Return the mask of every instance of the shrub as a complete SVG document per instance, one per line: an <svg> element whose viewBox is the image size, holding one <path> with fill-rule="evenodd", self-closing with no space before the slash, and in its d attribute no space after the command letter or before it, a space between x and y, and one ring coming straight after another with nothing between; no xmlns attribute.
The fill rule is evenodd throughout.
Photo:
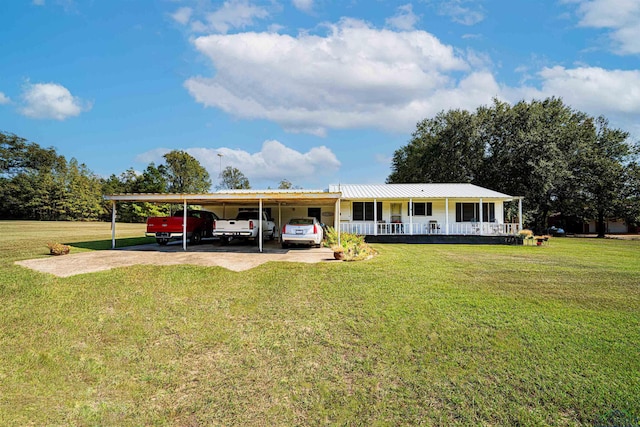
<svg viewBox="0 0 640 427"><path fill-rule="evenodd" d="M342 250L345 255L345 260L350 261L363 260L375 254L375 251L364 241L364 236L351 233L340 233L340 242L338 245L338 232L332 227L328 227L326 234L326 240L325 244L336 252Z"/></svg>
<svg viewBox="0 0 640 427"><path fill-rule="evenodd" d="M523 229L518 232L518 236L524 239L532 239L534 235L533 231L528 229Z"/></svg>
<svg viewBox="0 0 640 427"><path fill-rule="evenodd" d="M69 253L70 251L70 246L58 243L48 243L47 246L49 249L51 255L64 255Z"/></svg>

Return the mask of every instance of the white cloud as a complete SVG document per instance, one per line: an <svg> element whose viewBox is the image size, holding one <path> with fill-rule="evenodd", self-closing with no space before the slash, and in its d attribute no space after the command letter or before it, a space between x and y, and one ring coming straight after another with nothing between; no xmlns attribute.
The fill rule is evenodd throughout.
<svg viewBox="0 0 640 427"><path fill-rule="evenodd" d="M325 146L314 147L305 153L290 148L275 140L268 140L263 143L260 152L252 153L242 150L223 147L219 148L191 148L184 150L199 161L208 171L215 182L220 172L220 160L218 153L223 154L222 161L222 168L229 166L239 169L251 181L270 181L277 182L285 178L292 181L326 176L330 175L340 167L340 163L333 152ZM164 163L162 156L171 150L163 148L159 148L139 155L136 160L141 162L148 163L152 161L157 164Z"/></svg>
<svg viewBox="0 0 640 427"><path fill-rule="evenodd" d="M312 11L314 6L314 1L312 0L292 0L292 3L296 9L300 10L304 12L308 13Z"/></svg>
<svg viewBox="0 0 640 427"><path fill-rule="evenodd" d="M440 14L448 16L455 22L460 24L469 26L474 25L484 20L484 12L476 0L442 0L439 5L438 8Z"/></svg>
<svg viewBox="0 0 640 427"><path fill-rule="evenodd" d="M0 105L7 104L11 102L10 98L6 96L3 92L0 92Z"/></svg>
<svg viewBox="0 0 640 427"><path fill-rule="evenodd" d="M494 97L510 102L559 96L570 106L593 115L604 114L622 128L636 128L640 111L640 70L609 70L581 64L568 68L551 66L548 60L537 60L526 68L518 69L526 75L519 85L509 86L497 82L490 56L470 50L466 51L446 45L425 31L395 31L377 28L358 20L344 19L335 24L326 24L326 34L301 33L296 36L284 34L247 32L229 35L217 34L197 38L192 41L196 49L210 59L215 69L214 76L193 76L183 83L196 101L208 107L217 108L241 119L265 119L277 123L288 132L301 132L325 136L328 129L347 129L370 128L396 132L411 132L418 121L451 108L474 110L481 105L490 104Z"/></svg>
<svg viewBox="0 0 640 427"><path fill-rule="evenodd" d="M160 147L140 154L136 157L134 161L144 163L149 163L153 162L157 165L164 162L163 156L173 150L172 149Z"/></svg>
<svg viewBox="0 0 640 427"><path fill-rule="evenodd" d="M196 21L192 24L192 29L197 32L212 31L224 34L233 29L251 27L256 19L263 19L269 17L269 12L264 8L252 4L247 0L229 0L224 2L219 9L206 15L204 22Z"/></svg>
<svg viewBox="0 0 640 427"><path fill-rule="evenodd" d="M627 71L621 70L607 70L596 67L583 67L571 69L558 66L550 68L544 68L540 71L539 75L542 80L542 86L538 93L542 96L561 96L565 102L575 108L595 114L640 114L640 70Z"/></svg>
<svg viewBox="0 0 640 427"><path fill-rule="evenodd" d="M172 18L177 22L183 25L186 25L189 21L191 17L193 10L189 7L181 7L172 14L171 15Z"/></svg>
<svg viewBox="0 0 640 427"><path fill-rule="evenodd" d="M31 2L35 5L39 6L43 6L45 4L45 0L34 0Z"/></svg>
<svg viewBox="0 0 640 427"><path fill-rule="evenodd" d="M578 15L581 17L579 25L583 27L607 29L611 31L610 36L615 45L614 50L620 54L640 54L640 1L636 0L577 0L570 3L578 3Z"/></svg>
<svg viewBox="0 0 640 427"><path fill-rule="evenodd" d="M42 83L32 84L28 83L25 87L23 94L22 93L23 107L19 110L23 115L34 118L63 120L70 117L77 116L82 112L90 110L92 105L78 98L73 96L68 89L61 85L54 83Z"/></svg>
<svg viewBox="0 0 640 427"><path fill-rule="evenodd" d="M413 30L415 26L419 20L419 16L413 13L413 8L412 4L408 4L398 7L397 13L393 17L386 19L386 24L391 27L402 31L406 31Z"/></svg>
<svg viewBox="0 0 640 427"><path fill-rule="evenodd" d="M503 98L511 102L516 102L520 100L541 99L553 96L562 98L566 105L594 116L604 115L611 121L612 125L630 131L635 135L640 136L640 127L637 122L640 115L640 70L608 70L596 67L585 67L567 68L559 66L543 68L532 77L538 82L538 86L525 86L509 88L503 88L502 93Z"/></svg>
<svg viewBox="0 0 640 427"><path fill-rule="evenodd" d="M459 80L450 76L454 73L468 70L469 64L449 46L443 44L432 35L424 31L398 32L375 29L360 21L346 19L328 27L330 32L325 36L302 34L296 37L270 33L246 33L200 37L194 40L195 47L212 61L216 70L215 78L191 77L184 85L195 99L206 106L215 107L241 118L261 118L275 121L288 131L323 135L327 128L353 128L370 127L404 131L410 130L427 113L441 109L448 104L433 103L433 97L439 98L448 91L458 92L465 78ZM496 93L488 93L484 102L489 102ZM469 101L465 105L472 109L476 106Z"/></svg>

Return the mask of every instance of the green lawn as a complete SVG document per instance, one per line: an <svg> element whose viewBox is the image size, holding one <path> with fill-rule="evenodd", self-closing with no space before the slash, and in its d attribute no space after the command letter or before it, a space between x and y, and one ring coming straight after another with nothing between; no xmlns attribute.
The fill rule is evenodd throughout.
<svg viewBox="0 0 640 427"><path fill-rule="evenodd" d="M216 267L131 267L61 279L12 265L18 259L46 256L46 242L78 243L71 252L109 247L110 224L0 221L0 425L365 425L610 425L613 419L637 426L640 415L640 241L557 238L545 247L442 245L374 245L380 255L366 262L317 264L269 263L240 274ZM118 224L119 238L143 236L143 226Z"/></svg>

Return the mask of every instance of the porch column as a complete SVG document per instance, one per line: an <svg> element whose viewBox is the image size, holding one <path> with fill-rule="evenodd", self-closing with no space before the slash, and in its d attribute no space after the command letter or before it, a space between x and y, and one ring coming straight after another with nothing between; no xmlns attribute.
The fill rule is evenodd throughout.
<svg viewBox="0 0 640 427"><path fill-rule="evenodd" d="M413 206L412 199L410 199L409 202L409 211L410 233L408 234L413 235Z"/></svg>
<svg viewBox="0 0 640 427"><path fill-rule="evenodd" d="M374 212L374 236L377 236L377 200L378 199L374 198L374 206L373 204Z"/></svg>
<svg viewBox="0 0 640 427"><path fill-rule="evenodd" d="M519 221L519 231L523 229L523 225L522 210L522 197L519 197L519 213L518 217Z"/></svg>
<svg viewBox="0 0 640 427"><path fill-rule="evenodd" d="M186 251L187 249L187 203L186 199L187 198L183 199L183 250Z"/></svg>
<svg viewBox="0 0 640 427"><path fill-rule="evenodd" d="M447 197L445 200L445 234L448 235L449 233L449 200Z"/></svg>
<svg viewBox="0 0 640 427"><path fill-rule="evenodd" d="M338 241L338 245L342 244L341 243L340 239L341 231L341 224L340 219L341 215L340 208L340 199L338 199L335 204L334 213L334 227L337 233Z"/></svg>
<svg viewBox="0 0 640 427"><path fill-rule="evenodd" d="M259 200L259 207L258 228L259 250L260 253L264 252L263 251L263 231L262 233L263 225L263 220L262 222L263 215L262 210L263 212L263 201L261 197Z"/></svg>
<svg viewBox="0 0 640 427"><path fill-rule="evenodd" d="M484 234L483 233L483 200L484 199L480 198L479 209L479 217L480 235Z"/></svg>
<svg viewBox="0 0 640 427"><path fill-rule="evenodd" d="M115 235L116 219L116 201L112 199L112 221L111 225L112 235L112 249L115 249L116 245Z"/></svg>

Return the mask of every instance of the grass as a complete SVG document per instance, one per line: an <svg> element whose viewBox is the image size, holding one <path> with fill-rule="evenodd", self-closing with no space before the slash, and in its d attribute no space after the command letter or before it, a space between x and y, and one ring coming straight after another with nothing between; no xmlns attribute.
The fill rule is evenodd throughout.
<svg viewBox="0 0 640 427"><path fill-rule="evenodd" d="M354 263L297 264L272 262L246 272L191 266L167 267L138 266L60 279L13 265L13 260L46 256L48 240L72 245L72 252L100 248L110 241L109 224L0 222L0 402L0 425L510 425L604 425L615 416L637 426L640 409L640 242L591 239L554 239L545 247L441 245L374 245L379 255L372 260ZM117 225L121 238L142 236L141 226Z"/></svg>

